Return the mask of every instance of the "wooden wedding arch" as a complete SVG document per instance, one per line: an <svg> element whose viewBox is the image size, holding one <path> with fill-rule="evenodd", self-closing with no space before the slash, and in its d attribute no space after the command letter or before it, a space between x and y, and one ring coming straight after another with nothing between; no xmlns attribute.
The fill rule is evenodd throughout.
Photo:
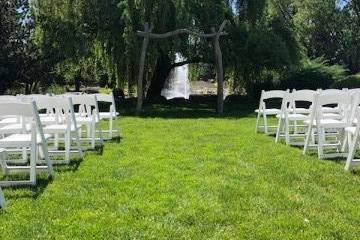
<svg viewBox="0 0 360 240"><path fill-rule="evenodd" d="M217 31L213 26L212 33L207 34L196 32L192 30L186 29L180 29L173 31L161 34L152 33L153 29L153 25L151 25L147 21L144 25L144 31L137 31L136 35L143 38L142 48L140 56L138 77L137 88L137 108L136 110L137 114L141 114L142 110L143 102L143 79L146 56L149 43L151 39L162 39L172 37L179 35L186 34L197 36L203 38L212 38L212 41L214 49L215 63L217 79L217 110L219 114L223 114L224 96L224 74L223 65L222 54L219 41L221 36L227 35L227 33L223 31L227 23L226 19L220 26Z"/></svg>

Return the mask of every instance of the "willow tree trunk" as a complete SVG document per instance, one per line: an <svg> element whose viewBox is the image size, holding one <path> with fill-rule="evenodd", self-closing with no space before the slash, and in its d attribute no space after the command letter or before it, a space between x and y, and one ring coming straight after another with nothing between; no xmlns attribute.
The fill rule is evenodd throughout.
<svg viewBox="0 0 360 240"><path fill-rule="evenodd" d="M146 97L148 101L155 101L159 99L161 99L161 92L165 85L166 80L168 77L171 71L172 66L171 61L171 60L167 54L162 54L158 57L154 73L152 77L151 83L147 93L147 97Z"/></svg>

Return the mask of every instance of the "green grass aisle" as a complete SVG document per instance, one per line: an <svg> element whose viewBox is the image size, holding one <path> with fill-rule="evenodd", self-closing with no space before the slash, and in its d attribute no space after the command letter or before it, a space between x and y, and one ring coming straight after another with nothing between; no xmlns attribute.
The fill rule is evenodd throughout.
<svg viewBox="0 0 360 240"><path fill-rule="evenodd" d="M230 115L224 118L215 118L214 114L192 115L190 110L166 115L167 110L158 108L160 118L149 116L145 118L127 116L120 119L123 138L120 142L106 142L103 153L88 153L83 161L57 170L55 179L51 182L41 181L39 188L4 189L9 206L0 213L0 239L173 239L359 239L360 213L359 209L360 173L344 173L344 162L320 160L311 156L303 156L300 149L288 147L282 144L274 144L274 138L254 133L254 115L237 117ZM179 118L182 113L189 117ZM248 107L242 106L239 111Z"/></svg>

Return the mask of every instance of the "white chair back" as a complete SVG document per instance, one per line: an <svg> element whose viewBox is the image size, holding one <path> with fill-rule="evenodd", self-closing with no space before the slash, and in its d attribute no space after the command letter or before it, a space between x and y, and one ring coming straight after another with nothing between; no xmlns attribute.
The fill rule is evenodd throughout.
<svg viewBox="0 0 360 240"><path fill-rule="evenodd" d="M112 104L110 106L109 112L116 116L116 105L114 96L112 92L108 94L95 94L98 102L103 102Z"/></svg>
<svg viewBox="0 0 360 240"><path fill-rule="evenodd" d="M96 95L80 94L82 95L68 95L66 96L70 97L74 106L78 106L78 113L81 115L79 116L84 116L89 117L94 115L96 118L100 120L98 103Z"/></svg>
<svg viewBox="0 0 360 240"><path fill-rule="evenodd" d="M17 103L12 102L6 103L0 103L0 116L6 116L10 115L15 116L20 118L20 122L22 123L22 128L25 133L27 131L26 126L26 124L31 124L31 131L32 135L35 135L32 137L35 137L34 141L36 141L36 134L40 134L41 140L45 142L45 137L44 137L39 115L37 109L36 103L34 101L30 103L21 103L17 102Z"/></svg>
<svg viewBox="0 0 360 240"><path fill-rule="evenodd" d="M352 95L345 91L343 91L339 93L331 92L333 93L317 93L315 99L315 105L316 119L317 121L323 118L323 114L325 114L323 110L323 107L331 105L334 105L338 107L341 111L340 110L341 117L343 121L349 121L352 107L352 99L353 101Z"/></svg>
<svg viewBox="0 0 360 240"><path fill-rule="evenodd" d="M288 91L276 90L264 91L263 89L261 97L262 99L262 100L278 98L282 99Z"/></svg>

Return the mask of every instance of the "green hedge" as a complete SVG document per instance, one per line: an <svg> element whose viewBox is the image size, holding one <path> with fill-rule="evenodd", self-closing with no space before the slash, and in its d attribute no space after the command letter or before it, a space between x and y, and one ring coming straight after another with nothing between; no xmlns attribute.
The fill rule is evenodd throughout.
<svg viewBox="0 0 360 240"><path fill-rule="evenodd" d="M337 65L330 65L326 62L321 59L317 59L306 61L303 66L288 73L286 73L280 82L280 88L285 89L311 89L315 90L320 88L325 89L329 88L336 82L343 81L346 75L346 70L343 66Z"/></svg>
<svg viewBox="0 0 360 240"><path fill-rule="evenodd" d="M360 73L359 73L355 75L351 75L347 77L342 80L334 82L332 85L333 88L350 88L348 89L355 88L360 88Z"/></svg>

